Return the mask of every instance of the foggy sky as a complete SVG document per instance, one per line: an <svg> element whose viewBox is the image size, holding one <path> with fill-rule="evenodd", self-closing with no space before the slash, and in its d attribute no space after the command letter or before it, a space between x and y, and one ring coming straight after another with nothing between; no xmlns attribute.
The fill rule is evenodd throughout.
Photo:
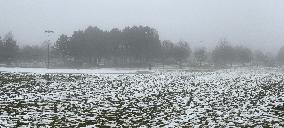
<svg viewBox="0 0 284 128"><path fill-rule="evenodd" d="M43 30L55 30L54 39L61 33L71 35L73 31L86 28L91 25L96 26L105 30L109 30L112 28L124 28L125 26L140 25L146 25L156 28L159 32L161 40L171 40L175 41L182 40L188 41L192 46L196 47L201 45L211 47L215 45L220 38L225 38L233 43L241 44L271 52L278 50L280 46L284 46L284 0L0 0L0 35L3 36L7 32L12 31L19 43L30 44L39 44L48 38Z"/></svg>

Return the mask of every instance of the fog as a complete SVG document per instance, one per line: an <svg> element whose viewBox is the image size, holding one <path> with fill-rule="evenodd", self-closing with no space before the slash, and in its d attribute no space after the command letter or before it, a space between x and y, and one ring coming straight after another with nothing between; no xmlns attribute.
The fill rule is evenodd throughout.
<svg viewBox="0 0 284 128"><path fill-rule="evenodd" d="M102 127L202 127L261 127L284 128L284 4L284 0L0 0L0 123L0 127L85 127L89 128Z"/></svg>
<svg viewBox="0 0 284 128"><path fill-rule="evenodd" d="M55 31L54 40L61 34L71 35L75 30L84 29L91 25L107 30L114 28L124 28L125 26L140 25L145 25L158 29L161 40L171 40L175 41L182 40L188 41L193 46L201 46L213 47L220 38L226 38L232 43L242 44L255 49L260 49L274 53L284 42L284 1L280 0L275 0L271 1L265 0L208 0L181 0L177 1L169 0L121 0L117 1L113 0L84 0L80 1L76 0L20 0L0 0L1 9L0 14L0 35L3 35L11 30L20 44L37 44L43 42L47 37L43 30L51 30Z"/></svg>

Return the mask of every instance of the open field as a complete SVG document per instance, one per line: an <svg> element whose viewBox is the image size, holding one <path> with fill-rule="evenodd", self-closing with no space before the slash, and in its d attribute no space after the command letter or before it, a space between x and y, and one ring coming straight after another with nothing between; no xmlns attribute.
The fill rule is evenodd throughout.
<svg viewBox="0 0 284 128"><path fill-rule="evenodd" d="M0 74L0 127L66 127L98 127L103 126L120 127L124 126L141 127L197 127L204 126L208 127L221 126L243 127L248 126L253 126L284 127L284 75L282 71L277 69L249 69L241 68L237 69L220 70L212 72L192 72L176 71L166 72L157 70L149 74L136 74L137 70L114 71L113 75L111 70L107 73L102 71L97 75L95 71L75 72L45 72L41 71L35 72L25 72L6 70Z"/></svg>

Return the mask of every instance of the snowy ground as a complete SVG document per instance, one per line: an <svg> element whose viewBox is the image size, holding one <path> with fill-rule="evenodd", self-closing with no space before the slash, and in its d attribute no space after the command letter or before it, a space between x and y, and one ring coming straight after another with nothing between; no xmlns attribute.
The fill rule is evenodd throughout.
<svg viewBox="0 0 284 128"><path fill-rule="evenodd" d="M55 74L45 75L44 72L19 73L8 73L14 71L7 71L0 74L0 127L31 127L35 126L50 127L89 127L112 126L123 127L121 126L144 127L198 127L202 126L209 127L219 126L230 127L262 126L275 127L284 127L284 74L276 69L234 69L230 70L221 70L213 72L163 72L157 71L151 74L77 74Z"/></svg>
<svg viewBox="0 0 284 128"><path fill-rule="evenodd" d="M108 68L90 69L56 69L38 68L24 68L4 67L0 67L0 72L4 72L19 73L29 73L44 74L48 73L57 74L61 73L70 74L129 74L142 72L146 72L149 70L145 69L136 69L118 68Z"/></svg>

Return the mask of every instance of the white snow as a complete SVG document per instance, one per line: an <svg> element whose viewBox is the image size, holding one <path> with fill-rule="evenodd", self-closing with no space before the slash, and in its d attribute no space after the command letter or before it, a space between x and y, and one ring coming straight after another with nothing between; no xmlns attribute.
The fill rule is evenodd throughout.
<svg viewBox="0 0 284 128"><path fill-rule="evenodd" d="M140 71L140 72L144 71L146 72L149 70L147 69L136 69L118 68L107 68L89 69L56 69L38 68L30 68L8 67L0 67L0 72L5 72L22 73L34 73L39 74L54 73L58 73L75 74L117 74L123 74L136 73Z"/></svg>
<svg viewBox="0 0 284 128"><path fill-rule="evenodd" d="M120 70L108 69L78 70L77 74L73 74L76 70L70 69L54 71L56 69L22 69L0 68L4 73L0 73L0 114L0 124L8 127L12 127L16 125L18 121L28 123L22 127L37 126L36 122L45 126L70 127L77 127L80 125L88 125L85 127L109 126L113 126L152 127L234 127L252 127L256 125L274 127L276 126L283 127L284 124L283 113L280 109L284 103L283 73L277 70L265 69L239 69L221 70L213 72L184 72L180 71L168 72L164 72L156 71L152 74L127 74L130 72L135 72L138 70ZM124 72L126 74L114 75L109 75L103 73ZM52 73L47 79L45 73ZM99 72L105 72L100 74L95 74ZM72 73L70 74L60 74L62 73Z"/></svg>

